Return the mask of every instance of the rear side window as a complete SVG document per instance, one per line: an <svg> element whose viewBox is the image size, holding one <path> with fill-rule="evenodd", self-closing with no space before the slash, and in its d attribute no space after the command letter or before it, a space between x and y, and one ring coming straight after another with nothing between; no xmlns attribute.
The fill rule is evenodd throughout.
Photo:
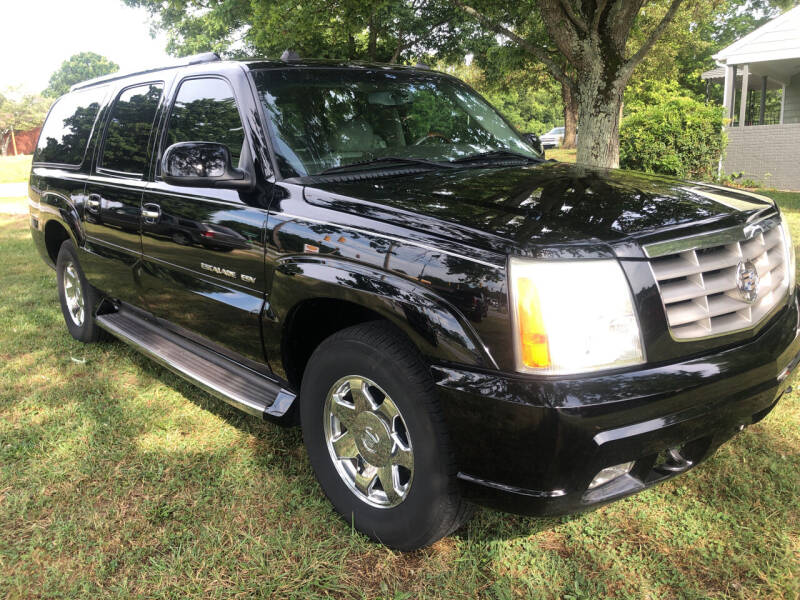
<svg viewBox="0 0 800 600"><path fill-rule="evenodd" d="M51 109L41 132L34 156L34 162L54 163L75 166L82 164L93 126L107 91L107 87L93 88L70 93L59 99Z"/></svg>
<svg viewBox="0 0 800 600"><path fill-rule="evenodd" d="M233 166L238 165L244 141L243 128L232 89L227 81L216 78L188 79L181 84L170 116L167 132L166 147L178 142L195 141L215 142L227 145L231 153Z"/></svg>
<svg viewBox="0 0 800 600"><path fill-rule="evenodd" d="M163 83L154 83L129 88L122 91L115 102L107 125L103 150L99 165L105 169L131 174L142 175L146 171L148 143L158 105L163 89Z"/></svg>

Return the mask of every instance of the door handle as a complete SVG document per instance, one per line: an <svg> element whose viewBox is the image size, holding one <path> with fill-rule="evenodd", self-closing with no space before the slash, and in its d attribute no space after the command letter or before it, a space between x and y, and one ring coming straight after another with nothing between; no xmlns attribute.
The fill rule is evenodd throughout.
<svg viewBox="0 0 800 600"><path fill-rule="evenodd" d="M102 199L99 195L95 194L90 194L87 199L87 208L90 212L97 213L100 208Z"/></svg>
<svg viewBox="0 0 800 600"><path fill-rule="evenodd" d="M153 204L149 203L142 206L141 214L144 219L145 223L152 224L156 223L160 217L161 213L160 205Z"/></svg>

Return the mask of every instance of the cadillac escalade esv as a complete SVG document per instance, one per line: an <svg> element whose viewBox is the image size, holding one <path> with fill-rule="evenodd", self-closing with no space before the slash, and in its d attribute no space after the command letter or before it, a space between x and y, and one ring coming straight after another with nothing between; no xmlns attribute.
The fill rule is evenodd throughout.
<svg viewBox="0 0 800 600"><path fill-rule="evenodd" d="M778 207L765 196L630 172L589 168L544 160L533 136L522 136L473 90L449 76L422 68L285 59L222 62L216 55L198 55L166 68L82 82L53 105L40 136L30 179L30 223L34 244L55 271L66 328L78 340L93 343L109 333L229 403L259 418L300 425L319 485L343 518L367 535L399 550L428 545L465 523L475 502L522 514L547 515L586 510L634 493L694 467L740 429L765 417L784 393L800 352L794 248Z"/></svg>

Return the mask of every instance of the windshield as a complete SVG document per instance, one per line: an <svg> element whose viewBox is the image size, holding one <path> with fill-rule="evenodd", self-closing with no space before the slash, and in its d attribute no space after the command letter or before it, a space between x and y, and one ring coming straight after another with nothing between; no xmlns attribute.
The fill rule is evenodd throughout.
<svg viewBox="0 0 800 600"><path fill-rule="evenodd" d="M540 157L500 115L470 88L456 80L433 73L374 69L298 68L254 71L253 75L260 97L268 114L280 170L285 177L315 175L332 168L386 157L449 162L491 152L514 152L530 158ZM385 168L386 161L377 163L371 168Z"/></svg>

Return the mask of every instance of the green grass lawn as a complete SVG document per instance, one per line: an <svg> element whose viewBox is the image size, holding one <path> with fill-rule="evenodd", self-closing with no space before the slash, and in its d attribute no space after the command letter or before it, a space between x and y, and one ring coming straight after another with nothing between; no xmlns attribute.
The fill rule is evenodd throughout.
<svg viewBox="0 0 800 600"><path fill-rule="evenodd" d="M23 182L27 181L30 173L32 156L28 155L0 157L0 183L10 183Z"/></svg>
<svg viewBox="0 0 800 600"><path fill-rule="evenodd" d="M576 162L576 149L569 149L553 148L545 150L545 158L552 159L563 162Z"/></svg>
<svg viewBox="0 0 800 600"><path fill-rule="evenodd" d="M31 243L25 216L0 215L0 254L4 264L0 298L0 598L62 597L236 598L474 598L797 599L800 586L800 392L787 396L767 419L743 432L698 469L646 492L585 515L555 519L524 518L481 509L464 529L425 550L401 555L366 540L338 518L315 483L298 429L284 429L244 415L177 378L119 342L85 346L68 337L59 308L54 273L39 260ZM797 217L800 196L780 196ZM795 234L800 240L800 220L793 220Z"/></svg>

